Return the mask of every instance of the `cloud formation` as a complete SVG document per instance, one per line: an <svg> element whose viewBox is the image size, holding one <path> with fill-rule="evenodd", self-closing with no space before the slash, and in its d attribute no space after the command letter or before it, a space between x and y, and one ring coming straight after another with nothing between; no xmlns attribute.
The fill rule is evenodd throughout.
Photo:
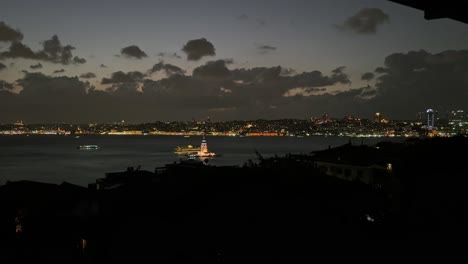
<svg viewBox="0 0 468 264"><path fill-rule="evenodd" d="M86 59L77 57L76 55L73 59L73 63L76 64L82 64L86 63Z"/></svg>
<svg viewBox="0 0 468 264"><path fill-rule="evenodd" d="M43 65L40 63L36 63L38 64L30 65L30 69L39 69L43 68Z"/></svg>
<svg viewBox="0 0 468 264"><path fill-rule="evenodd" d="M375 76L374 73L370 72L368 72L364 73L361 77L361 80L364 80L369 82L369 81L373 80Z"/></svg>
<svg viewBox="0 0 468 264"><path fill-rule="evenodd" d="M2 21L0 21L0 42L10 42L21 41L23 38L24 37L22 33L18 30L16 30L12 28L4 22Z"/></svg>
<svg viewBox="0 0 468 264"><path fill-rule="evenodd" d="M102 79L101 84L107 84L126 83L130 83L140 81L142 81L144 77L144 74L140 72L136 71L132 71L127 73L121 72L123 71L113 72L110 78L104 78Z"/></svg>
<svg viewBox="0 0 468 264"><path fill-rule="evenodd" d="M86 73L84 73L80 75L80 78L87 79L95 78L96 76L94 73L90 72Z"/></svg>
<svg viewBox="0 0 468 264"><path fill-rule="evenodd" d="M296 74L296 71L294 69L290 68L288 68L282 67L281 70L280 75L283 76L290 76Z"/></svg>
<svg viewBox="0 0 468 264"><path fill-rule="evenodd" d="M35 59L39 59L39 56L27 46L20 42L16 41L12 42L8 50L1 53L0 54L0 59L9 58L16 58Z"/></svg>
<svg viewBox="0 0 468 264"><path fill-rule="evenodd" d="M54 74L59 73L64 73L65 71L65 69L58 69L60 70L56 70L52 73Z"/></svg>
<svg viewBox="0 0 468 264"><path fill-rule="evenodd" d="M67 65L71 63L84 63L87 61L77 57L73 58L72 52L75 48L71 45L67 45L63 46L57 35L53 35L51 39L42 42L43 49L39 51L35 52L30 48L26 45L18 41L13 41L10 46L8 50L0 53L0 59L13 58L22 58L29 59L46 61L60 64Z"/></svg>
<svg viewBox="0 0 468 264"><path fill-rule="evenodd" d="M287 91L283 95L284 97L303 96L307 97L310 96L316 95L321 92L325 92L326 90L326 88L322 88L304 87L296 87L298 88L294 88Z"/></svg>
<svg viewBox="0 0 468 264"><path fill-rule="evenodd" d="M215 50L215 48L213 44L204 38L199 39L189 40L181 50L187 54L187 60L197 61L201 59L202 57L207 56L212 56L216 55Z"/></svg>
<svg viewBox="0 0 468 264"><path fill-rule="evenodd" d="M63 46L60 41L57 35L53 35L52 38L43 42L43 50L38 53L38 56L56 63L68 64L72 62L72 56L73 58L72 52L75 48L70 45Z"/></svg>
<svg viewBox="0 0 468 264"><path fill-rule="evenodd" d="M367 87L364 87L358 97L362 98L363 99L371 99L377 95L377 89L376 91L375 87L371 87L369 84Z"/></svg>
<svg viewBox="0 0 468 264"><path fill-rule="evenodd" d="M226 60L218 60L216 61L209 61L204 65L198 67L193 70L193 77L197 78L208 79L224 79L230 76L230 71L226 66Z"/></svg>
<svg viewBox="0 0 468 264"><path fill-rule="evenodd" d="M350 87L351 82L345 67L339 67L327 73L316 70L299 73L289 71L287 67L277 66L273 67L233 68L229 61L221 60L209 61L194 69L192 75L173 74L159 80L152 80L140 72L114 72L110 78L103 78L101 83L110 85L106 90L99 90L77 77L59 77L49 76L39 73L27 73L16 83L23 88L18 95L4 88L0 95L0 112L12 113L3 117L2 122L13 121L29 116L31 122L53 121L88 122L106 122L121 119L143 122L158 120L186 120L194 116L210 116L214 119L305 118L320 116L325 112L336 118L351 114L364 118L370 117L376 112L381 112L386 118L406 119L413 118L416 113L428 108L438 109L442 105L455 109L468 109L468 76L468 50L450 51L433 54L422 50L405 53L396 53L388 55L383 62L382 73L373 78L375 85L355 88ZM164 63L157 67L162 72ZM78 113L72 109L84 109ZM39 109L37 112L30 109Z"/></svg>
<svg viewBox="0 0 468 264"><path fill-rule="evenodd" d="M150 74L157 72L162 71L167 75L165 76L170 76L176 74L184 75L185 73L185 71L178 67L174 65L170 64L165 64L164 61L160 61L160 62L154 65L148 72Z"/></svg>
<svg viewBox="0 0 468 264"><path fill-rule="evenodd" d="M374 34L377 32L377 28L383 24L388 23L390 19L389 16L380 9L376 8L364 8L356 13L356 14L348 18L340 25L337 25L339 29L351 31L358 34Z"/></svg>
<svg viewBox="0 0 468 264"><path fill-rule="evenodd" d="M4 64L0 62L0 71L7 69L7 66Z"/></svg>
<svg viewBox="0 0 468 264"><path fill-rule="evenodd" d="M392 116L402 117L407 116L413 116L418 112L430 108L448 107L450 109L467 109L468 105L465 99L468 95L468 78L465 73L468 72L468 50L449 50L439 53L433 54L422 50L405 53L395 53L390 55L385 58L384 65L382 69L383 74L377 78L377 82L375 86L377 93L376 97L372 101L382 109ZM394 107L396 102L398 102L398 107Z"/></svg>
<svg viewBox="0 0 468 264"><path fill-rule="evenodd" d="M278 48L273 46L267 45L260 45L256 47L258 48L257 49L260 54L266 54L270 52L278 50L276 49Z"/></svg>
<svg viewBox="0 0 468 264"><path fill-rule="evenodd" d="M107 66L103 64L101 64L100 67L103 68L107 68Z"/></svg>
<svg viewBox="0 0 468 264"><path fill-rule="evenodd" d="M85 91L82 84L77 77L69 77L65 76L55 77L48 76L41 73L26 73L23 79L17 80L17 83L23 87L23 90L19 93L24 96L35 96L30 98L39 100L37 101L41 101L40 99L50 98L56 96L64 94L73 95L83 95ZM65 100L73 100L73 98L62 98ZM69 82L70 79L73 82ZM37 96L38 98L34 97Z"/></svg>
<svg viewBox="0 0 468 264"><path fill-rule="evenodd" d="M218 119L263 118L267 116L272 118L290 116L290 108L302 101L303 110L294 110L296 114L311 114L309 99L315 97L305 91L324 90L329 85L342 82L350 82L343 71L326 75L318 71L307 72L285 76L280 73L284 71L282 67L260 67L249 69L229 69L231 60L222 60L210 61L194 69L192 76L174 74L159 80L146 79L141 72L114 72L110 78L103 78L101 83L111 85L105 90L98 90L91 86L89 82L81 81L76 77L55 77L37 73L25 73L24 77L16 82L24 89L18 94L7 92L0 95L0 111L10 110L13 114L7 118L16 119L26 115L30 118L29 122L57 122L65 120L72 122L106 122L121 118L141 122L152 120L183 120L193 116L212 116ZM283 95L288 91L293 91L299 87L305 87L304 94L288 97ZM42 108L28 115L26 109L30 110L33 106ZM84 109L78 113L72 109ZM63 109L63 105L71 106ZM187 117L187 112L192 113Z"/></svg>
<svg viewBox="0 0 468 264"><path fill-rule="evenodd" d="M135 45L130 45L132 46L125 47L121 49L121 55L127 58L140 59L147 57L147 54L143 51L137 46Z"/></svg>
<svg viewBox="0 0 468 264"><path fill-rule="evenodd" d="M381 74L386 73L386 69L383 67L378 67L373 71L376 73Z"/></svg>
<svg viewBox="0 0 468 264"><path fill-rule="evenodd" d="M159 57L164 58L170 58L181 59L182 57L175 52L171 53L164 52L160 52L156 55Z"/></svg>
<svg viewBox="0 0 468 264"><path fill-rule="evenodd" d="M259 18L257 19L256 20L256 21L259 25L264 26L266 25L266 21L264 19L260 18Z"/></svg>
<svg viewBox="0 0 468 264"><path fill-rule="evenodd" d="M7 82L3 80L0 80L0 91L12 90L14 88L13 84Z"/></svg>

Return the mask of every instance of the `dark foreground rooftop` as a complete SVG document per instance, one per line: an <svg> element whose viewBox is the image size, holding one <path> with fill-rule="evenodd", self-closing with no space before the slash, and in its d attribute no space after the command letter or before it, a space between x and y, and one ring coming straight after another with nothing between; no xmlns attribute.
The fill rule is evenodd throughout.
<svg viewBox="0 0 468 264"><path fill-rule="evenodd" d="M23 261L54 260L69 263L100 263L124 260L147 260L158 261L199 260L211 262L241 260L427 260L468 259L463 240L468 234L467 217L468 201L465 192L467 170L464 164L464 158L458 154L468 146L466 138L421 140L404 143L383 143L376 146L344 146L309 155L291 155L266 159L259 155L259 161L249 162L243 167L216 167L194 162L182 162L158 168L153 172L129 168L124 172L112 173L86 188L66 183L58 185L24 181L8 183L0 188L0 261ZM380 176L395 179L374 185L355 179L335 177L322 172L316 165L325 159L334 166L347 166L357 160L359 167L371 166L376 157L389 159L393 164L392 170ZM351 158L336 163L336 155Z"/></svg>

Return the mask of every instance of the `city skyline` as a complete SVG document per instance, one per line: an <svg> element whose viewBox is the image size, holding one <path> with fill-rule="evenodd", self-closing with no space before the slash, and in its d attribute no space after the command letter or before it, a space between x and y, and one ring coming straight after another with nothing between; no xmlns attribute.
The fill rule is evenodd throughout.
<svg viewBox="0 0 468 264"><path fill-rule="evenodd" d="M203 117L209 116L217 120L297 118L306 119L326 112L335 117L350 115L371 117L375 112L383 112L390 119L412 119L417 112L429 109L467 109L468 81L464 75L468 67L468 25L448 19L426 21L421 11L387 1L298 1L225 2L201 1L195 3L182 1L162 2L139 1L133 4L119 1L93 3L89 2L29 1L4 1L0 14L0 123L9 123L22 120L28 123L50 123L67 121L73 123L126 121L140 124L157 120L189 120L192 116Z"/></svg>
<svg viewBox="0 0 468 264"><path fill-rule="evenodd" d="M59 122L28 122L21 118L11 122L0 122L1 125L30 124L37 125L44 124L48 124L52 125L57 124L69 124L73 125L92 124L130 124L134 125L161 122L169 123L173 122L190 123L200 123L241 121L243 122L261 120L271 121L280 120L318 120L326 118L331 120L350 119L350 118L358 120L374 120L378 119L398 122L405 121L420 121L426 118L429 110L433 111L434 118L444 120L456 120L459 116L464 117L465 110L461 109L445 109L441 110L437 109L426 109L414 113L414 115L405 119L390 119L385 113L377 112L364 116L360 116L350 113L343 116L330 116L329 113L325 112L316 116L312 116L303 118L261 118L247 119L243 118L214 120L209 116L194 116L181 120L158 120L156 119L143 122L129 122L124 119L116 119L104 122L98 122L94 120L89 120L85 122L70 122L66 120L63 120Z"/></svg>

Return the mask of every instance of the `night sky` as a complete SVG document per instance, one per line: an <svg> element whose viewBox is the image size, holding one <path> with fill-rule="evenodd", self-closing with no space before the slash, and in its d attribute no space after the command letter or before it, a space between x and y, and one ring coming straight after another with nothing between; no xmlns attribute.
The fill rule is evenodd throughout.
<svg viewBox="0 0 468 264"><path fill-rule="evenodd" d="M123 119L130 123L149 122L160 120L180 120L203 119L210 116L213 121L240 119L308 118L326 113L334 117L349 115L368 118L377 112L390 119L414 119L418 111L433 107L440 112L468 108L468 25L448 19L426 21L421 11L387 1L298 1L48 1L3 0L0 6L0 123L21 120L27 123L56 122L112 122Z"/></svg>

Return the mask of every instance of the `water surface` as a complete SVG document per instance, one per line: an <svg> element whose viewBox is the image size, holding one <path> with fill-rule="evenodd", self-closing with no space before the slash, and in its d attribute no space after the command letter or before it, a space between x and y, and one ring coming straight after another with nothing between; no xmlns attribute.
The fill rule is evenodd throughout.
<svg viewBox="0 0 468 264"><path fill-rule="evenodd" d="M77 138L73 136L39 135L15 135L13 136L0 136L0 184L4 184L6 180L29 180L54 183L59 183L66 181L85 186L99 178L103 178L105 172L121 171L130 166L136 166L140 165L142 169L154 171L155 167L163 166L183 158L173 153L174 147L191 144L199 145L202 137L162 136L110 136L90 135ZM283 155L287 153L308 153L314 150L319 150L348 143L351 138L343 137L305 137L301 138L291 137L207 137L209 150L223 155L209 161L209 164L218 165L241 165L249 159L256 159L255 150L259 151L263 156ZM352 138L353 144L361 144L362 139L365 144L374 144L382 140L397 141L403 140L396 138ZM99 150L78 150L77 145L100 145Z"/></svg>

